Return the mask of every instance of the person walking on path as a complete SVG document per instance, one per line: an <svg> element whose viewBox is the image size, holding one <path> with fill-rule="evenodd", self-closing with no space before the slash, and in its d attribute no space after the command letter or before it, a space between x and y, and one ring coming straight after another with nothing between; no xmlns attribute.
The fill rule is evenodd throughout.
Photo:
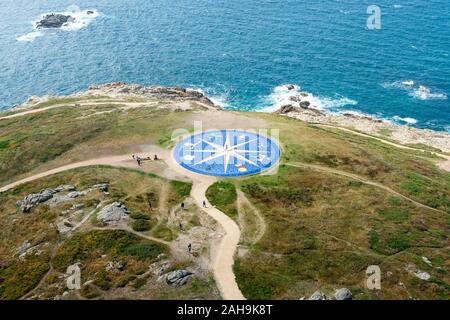
<svg viewBox="0 0 450 320"><path fill-rule="evenodd" d="M203 208L207 208L206 202L207 201L203 200Z"/></svg>
<svg viewBox="0 0 450 320"><path fill-rule="evenodd" d="M181 209L184 210L185 209L185 205L183 201L181 204Z"/></svg>
<svg viewBox="0 0 450 320"><path fill-rule="evenodd" d="M138 166L141 166L141 158L139 157L137 157L137 162Z"/></svg>
<svg viewBox="0 0 450 320"><path fill-rule="evenodd" d="M190 255L192 252L192 245L190 242L188 245L188 251Z"/></svg>

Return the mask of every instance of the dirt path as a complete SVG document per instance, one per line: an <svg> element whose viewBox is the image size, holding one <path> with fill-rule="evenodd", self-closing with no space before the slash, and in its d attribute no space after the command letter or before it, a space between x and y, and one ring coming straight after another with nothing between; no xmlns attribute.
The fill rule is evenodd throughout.
<svg viewBox="0 0 450 320"><path fill-rule="evenodd" d="M240 230L234 221L222 212L213 207L208 203L208 208L203 208L204 211L218 222L224 230L226 234L221 240L212 263L212 267L216 282L223 299L230 300L245 300L237 285L233 271L234 257L240 237ZM5 192L22 184L63 172L73 169L98 165L106 165L122 167L129 167L130 155L106 157L79 162L56 168L25 178L0 188L0 192ZM205 193L207 189L215 180L210 180L212 178L195 176L191 177L194 181L191 195L201 209L204 200L207 201ZM126 231L130 232L146 239L169 245L166 241L148 236L127 228Z"/></svg>
<svg viewBox="0 0 450 320"><path fill-rule="evenodd" d="M322 124L315 124L316 126L321 127L338 129L342 131L349 132L353 134L377 140L377 141L399 148L407 150L423 152L426 152L439 157L445 158L447 160L438 162L437 165L442 169L450 172L450 156L448 155L433 151L426 150L418 148L415 148L396 143L377 137L346 128L338 126Z"/></svg>
<svg viewBox="0 0 450 320"><path fill-rule="evenodd" d="M73 169L91 166L100 165L122 166L126 167L125 161L127 163L130 159L130 155L123 155L121 156L113 156L94 159L88 160L67 165L49 170L26 178L20 180L0 188L0 192L4 192L16 187L22 184L30 182L35 180L53 175Z"/></svg>
<svg viewBox="0 0 450 320"><path fill-rule="evenodd" d="M259 242L264 235L267 229L267 225L263 217L257 208L252 204L241 190L237 190L237 202L239 217L241 217L241 213L244 206L248 207L253 213L256 218L256 227L257 229L251 241L252 244ZM243 218L239 218L243 225L242 229L245 229L245 223Z"/></svg>
<svg viewBox="0 0 450 320"><path fill-rule="evenodd" d="M441 213L445 213L444 211L434 208L430 207L426 205L416 201L382 184L368 180L365 178L351 173L317 165L301 163L286 163L286 165L294 167L302 168L306 168L333 174L347 177L361 182L365 184L377 187L397 196L402 198L418 206L434 211Z"/></svg>
<svg viewBox="0 0 450 320"><path fill-rule="evenodd" d="M191 195L194 199L199 207L203 207L203 201L207 201L207 208L203 208L203 210L220 224L226 233L221 240L217 250L217 253L212 263L213 270L216 283L221 293L223 299L228 300L243 300L245 299L237 285L233 270L234 257L240 238L241 233L236 223L230 218L222 212L212 206L206 199L206 191L211 183L205 179L205 181L195 181L192 188Z"/></svg>
<svg viewBox="0 0 450 320"><path fill-rule="evenodd" d="M27 110L9 115L7 116L0 117L0 120L5 120L32 114L38 113L57 108L66 107L73 107L91 105L97 105L109 103L113 103L108 100L96 100L92 101L86 100L87 101L82 101L75 103L67 103L57 104L46 107L34 109Z"/></svg>

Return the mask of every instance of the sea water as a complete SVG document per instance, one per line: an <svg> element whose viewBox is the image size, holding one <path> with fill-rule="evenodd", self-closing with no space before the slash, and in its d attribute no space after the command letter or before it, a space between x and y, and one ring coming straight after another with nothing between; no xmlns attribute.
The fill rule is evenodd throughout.
<svg viewBox="0 0 450 320"><path fill-rule="evenodd" d="M87 89L89 85L117 81L155 85L182 86L201 90L219 104L229 109L271 111L277 109L294 93L304 91L311 94L317 106L329 112L352 112L375 116L394 122L422 128L450 131L450 2L446 0L367 1L355 0L170 0L121 0L79 1L1 0L0 8L0 108L5 109L22 102L32 95L63 95ZM69 13L76 17L76 22L57 30L36 30L34 24L44 13ZM381 29L367 28L367 8L374 4L381 9ZM95 13L87 16L87 10Z"/></svg>

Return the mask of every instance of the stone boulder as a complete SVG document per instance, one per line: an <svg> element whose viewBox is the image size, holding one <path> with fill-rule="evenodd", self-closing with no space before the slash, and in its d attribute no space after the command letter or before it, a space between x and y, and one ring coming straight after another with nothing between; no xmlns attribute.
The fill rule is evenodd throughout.
<svg viewBox="0 0 450 320"><path fill-rule="evenodd" d="M115 224L119 222L124 219L128 219L128 210L122 203L118 202L115 202L111 204L104 207L97 215L97 219L103 223L108 224Z"/></svg>
<svg viewBox="0 0 450 320"><path fill-rule="evenodd" d="M119 261L109 261L106 266L105 269L108 273L109 272L123 271L123 270L125 266L123 262Z"/></svg>
<svg viewBox="0 0 450 320"><path fill-rule="evenodd" d="M16 255L20 256L25 253L26 253L27 250L31 248L31 242L29 240L25 240L16 250Z"/></svg>
<svg viewBox="0 0 450 320"><path fill-rule="evenodd" d="M282 114L288 114L288 113L297 111L297 109L294 105L288 104L289 105L285 105L281 106L281 107L277 112L277 113Z"/></svg>
<svg viewBox="0 0 450 320"><path fill-rule="evenodd" d="M352 300L352 293L346 288L341 288L336 291L335 296L336 300Z"/></svg>
<svg viewBox="0 0 450 320"><path fill-rule="evenodd" d="M294 102L298 102L297 103L301 101L302 101L302 97L299 95L296 95L289 97L289 100Z"/></svg>
<svg viewBox="0 0 450 320"><path fill-rule="evenodd" d="M422 280L427 281L431 278L431 275L428 273L424 271L418 270L415 274L416 277Z"/></svg>
<svg viewBox="0 0 450 320"><path fill-rule="evenodd" d="M37 22L36 26L38 29L47 28L59 28L63 26L64 24L75 21L75 18L69 15L57 14L51 13L53 14L48 14L41 19L41 20Z"/></svg>
<svg viewBox="0 0 450 320"><path fill-rule="evenodd" d="M167 283L172 286L177 287L179 287L187 283L190 278L192 275L192 273L185 270L177 270L167 274L166 279Z"/></svg>
<svg viewBox="0 0 450 320"><path fill-rule="evenodd" d="M64 191L71 192L76 190L76 188L72 185L61 185L56 188L55 189L56 192L66 192Z"/></svg>
<svg viewBox="0 0 450 320"><path fill-rule="evenodd" d="M107 192L109 188L109 184L107 183L100 183L102 184L97 184L93 186L92 185L92 189L99 189L100 191Z"/></svg>
<svg viewBox="0 0 450 320"><path fill-rule="evenodd" d="M321 291L317 291L313 293L309 299L310 300L326 300L326 298L325 293L324 295Z"/></svg>
<svg viewBox="0 0 450 320"><path fill-rule="evenodd" d="M47 201L51 199L55 193L57 193L55 190L47 188L40 192L41 193L31 194L27 195L24 199L17 202L16 204L19 206L22 213L26 213L30 211L33 207L39 204Z"/></svg>
<svg viewBox="0 0 450 320"><path fill-rule="evenodd" d="M301 101L299 104L301 108L305 109L309 109L307 108L312 104L308 101Z"/></svg>
<svg viewBox="0 0 450 320"><path fill-rule="evenodd" d="M76 191L73 191L69 193L68 192L67 197L68 197L73 199L78 197L82 194Z"/></svg>

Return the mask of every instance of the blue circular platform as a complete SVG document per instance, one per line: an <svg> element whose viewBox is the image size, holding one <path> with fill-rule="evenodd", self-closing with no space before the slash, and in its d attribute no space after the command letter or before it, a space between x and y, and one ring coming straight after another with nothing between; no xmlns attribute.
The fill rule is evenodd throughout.
<svg viewBox="0 0 450 320"><path fill-rule="evenodd" d="M237 177L250 175L259 173L270 168L278 162L280 157L280 148L274 141L260 134L239 130L219 130L217 131L208 131L195 134L183 140L176 145L173 155L176 162L186 169L196 173L210 176L231 177Z"/></svg>

